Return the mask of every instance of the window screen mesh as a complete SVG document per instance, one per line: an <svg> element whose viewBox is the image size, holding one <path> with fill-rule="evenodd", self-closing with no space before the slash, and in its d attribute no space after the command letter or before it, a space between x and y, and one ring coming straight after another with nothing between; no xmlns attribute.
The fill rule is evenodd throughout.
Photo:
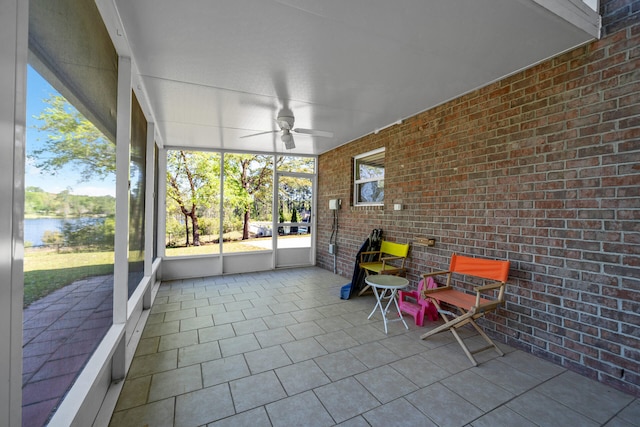
<svg viewBox="0 0 640 427"><path fill-rule="evenodd" d="M29 6L29 36L30 64L57 90L85 116L99 128L110 140L115 141L116 126L117 70L118 56L98 11L94 1L72 0L31 0Z"/></svg>

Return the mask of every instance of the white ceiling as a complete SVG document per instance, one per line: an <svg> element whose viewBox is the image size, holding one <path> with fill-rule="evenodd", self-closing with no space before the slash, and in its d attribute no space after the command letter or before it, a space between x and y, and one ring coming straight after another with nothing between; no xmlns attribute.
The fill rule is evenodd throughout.
<svg viewBox="0 0 640 427"><path fill-rule="evenodd" d="M121 55L131 55L134 65L134 85L150 121L154 122L162 145L176 147L279 152L285 151L278 132L242 138L247 135L278 129L275 119L282 112L295 116L295 126L334 132L332 139L295 134L295 154L320 154L489 83L595 38L599 29L599 15L579 0L194 0L96 0L111 34L117 34L116 47Z"/></svg>

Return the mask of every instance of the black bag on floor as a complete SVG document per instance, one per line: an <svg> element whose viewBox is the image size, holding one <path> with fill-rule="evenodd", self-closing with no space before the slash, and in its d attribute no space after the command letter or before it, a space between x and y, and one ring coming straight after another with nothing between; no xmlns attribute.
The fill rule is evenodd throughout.
<svg viewBox="0 0 640 427"><path fill-rule="evenodd" d="M364 271L358 266L361 261L365 262L372 261L375 256L374 254L365 255L365 258L361 260L361 253L371 251L379 251L382 239L382 229L373 229L368 237L360 248L356 256L353 276L348 297L343 299L347 299L354 295L356 295L364 288L365 284L364 280L366 275Z"/></svg>

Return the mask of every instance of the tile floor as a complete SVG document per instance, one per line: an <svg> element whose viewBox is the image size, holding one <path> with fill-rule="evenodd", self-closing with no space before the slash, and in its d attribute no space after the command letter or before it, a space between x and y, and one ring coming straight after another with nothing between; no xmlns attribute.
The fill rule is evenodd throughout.
<svg viewBox="0 0 640 427"><path fill-rule="evenodd" d="M480 365L473 368L449 333L443 333L425 342L418 337L425 329L416 327L409 317L409 331L399 322L390 323L388 336L384 334L381 316L366 319L374 304L372 295L340 301L339 289L346 279L316 267L168 282L162 283L110 423L112 427L141 426L329 426L333 425L354 426L640 426L640 400L517 350L502 345L506 355L500 358L492 350L479 354ZM468 339L476 339L469 330Z"/></svg>

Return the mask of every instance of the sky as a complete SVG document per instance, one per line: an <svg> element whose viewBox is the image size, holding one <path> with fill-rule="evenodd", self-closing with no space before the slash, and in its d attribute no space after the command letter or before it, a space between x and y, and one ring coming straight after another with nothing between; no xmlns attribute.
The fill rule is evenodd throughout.
<svg viewBox="0 0 640 427"><path fill-rule="evenodd" d="M50 173L40 171L28 157L25 166L25 182L27 187L31 186L38 187L47 192L56 193L69 189L72 194L78 195L101 196L108 195L115 196L115 179L97 180L79 183L80 175L73 167L67 167L53 177ZM27 147L27 157L35 149L41 148L47 139L47 134L35 130L38 122L34 117L39 116L46 106L43 100L59 93L29 65L27 76L27 129L26 133Z"/></svg>

